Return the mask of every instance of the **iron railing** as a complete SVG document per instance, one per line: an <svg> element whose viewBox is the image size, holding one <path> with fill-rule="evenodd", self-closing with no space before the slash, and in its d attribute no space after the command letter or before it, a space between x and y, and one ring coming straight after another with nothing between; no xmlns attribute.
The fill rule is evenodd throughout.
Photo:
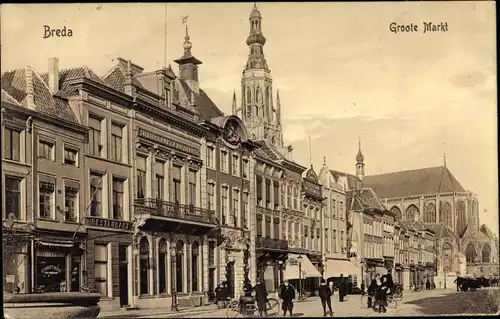
<svg viewBox="0 0 500 319"><path fill-rule="evenodd" d="M136 214L152 214L150 215L165 217L205 223L215 225L219 224L214 211L200 208L190 204L184 205L175 202L165 201L153 198L141 198L135 199L134 203Z"/></svg>
<svg viewBox="0 0 500 319"><path fill-rule="evenodd" d="M286 240L274 239L266 237L257 237L256 240L256 248L262 249L283 250L288 250L288 241Z"/></svg>

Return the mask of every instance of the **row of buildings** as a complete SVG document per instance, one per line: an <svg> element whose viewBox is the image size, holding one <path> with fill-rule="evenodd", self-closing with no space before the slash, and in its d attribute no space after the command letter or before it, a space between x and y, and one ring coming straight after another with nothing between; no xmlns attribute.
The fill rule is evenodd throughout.
<svg viewBox="0 0 500 319"><path fill-rule="evenodd" d="M376 273L392 273L394 278L408 288L429 280L450 288L456 274L470 273L490 275L498 274L498 240L485 225L479 226L479 203L476 195L465 190L445 166L366 177L361 145L355 163L355 175L334 170L325 163L317 172L292 160L292 146L284 144L279 91L274 94L271 74L262 49L267 40L263 36L260 11L254 6L250 16L249 55L241 80L241 104L233 94L232 115L225 115L201 88L198 79L200 60L194 57L187 28L177 75L170 67L150 72L123 58L103 77L86 66L60 70L57 58L50 58L47 72L40 72L30 67L4 72L1 77L2 95L2 188L4 289L13 291L17 286L21 292L92 289L102 294L101 307L164 307L175 294L180 305L198 305L208 302L216 285L225 280L235 296L241 293L244 282L263 278L269 291L275 291L282 279L303 282L304 291L314 292L319 277L334 278L347 275L355 287L372 279Z"/></svg>

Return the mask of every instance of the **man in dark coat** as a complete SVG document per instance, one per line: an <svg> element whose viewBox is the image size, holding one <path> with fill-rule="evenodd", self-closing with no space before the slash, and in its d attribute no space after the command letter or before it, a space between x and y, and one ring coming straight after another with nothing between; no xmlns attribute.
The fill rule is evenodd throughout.
<svg viewBox="0 0 500 319"><path fill-rule="evenodd" d="M347 284L345 281L345 277L344 279L343 274L340 274L339 292L339 301L342 302L344 301L344 298L347 292Z"/></svg>
<svg viewBox="0 0 500 319"><path fill-rule="evenodd" d="M262 317L264 312L265 317L267 317L267 300L268 294L265 286L261 281L260 279L257 279L257 282L255 288L254 286L255 296L260 316Z"/></svg>
<svg viewBox="0 0 500 319"><path fill-rule="evenodd" d="M286 316L286 312L289 311L290 315L291 318L292 316L293 306L293 302L295 298L295 289L289 284L287 280L283 281L283 285L280 290L279 295L281 300L283 313L284 318Z"/></svg>
<svg viewBox="0 0 500 319"><path fill-rule="evenodd" d="M324 313L324 316L326 316L326 305L328 305L329 311L330 316L334 315L333 314L331 303L331 297L332 293L330 289L326 283L325 279L322 279L318 291L319 297L320 297Z"/></svg>
<svg viewBox="0 0 500 319"><path fill-rule="evenodd" d="M215 290L215 295L217 303L218 309L224 308L224 304L227 297L226 291L227 292L226 288L225 288L223 283L220 283L218 287Z"/></svg>

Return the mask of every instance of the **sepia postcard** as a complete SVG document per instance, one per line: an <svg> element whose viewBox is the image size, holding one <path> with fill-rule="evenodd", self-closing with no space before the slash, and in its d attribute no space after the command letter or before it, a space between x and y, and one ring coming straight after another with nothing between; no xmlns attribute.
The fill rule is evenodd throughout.
<svg viewBox="0 0 500 319"><path fill-rule="evenodd" d="M497 108L496 3L492 1L423 1L415 2L306 2L1 4L1 180L3 305L5 318L171 318L429 316L460 315L498 315L500 303Z"/></svg>

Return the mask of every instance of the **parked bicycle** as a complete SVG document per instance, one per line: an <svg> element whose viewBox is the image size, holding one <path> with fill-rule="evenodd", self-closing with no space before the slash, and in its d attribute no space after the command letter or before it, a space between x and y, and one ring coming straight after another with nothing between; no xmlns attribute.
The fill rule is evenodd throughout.
<svg viewBox="0 0 500 319"><path fill-rule="evenodd" d="M256 304L255 299L252 299L252 301L246 301L244 297L239 299L230 301L230 302L226 310L226 318L235 318L241 315L252 315L258 312L258 308ZM277 299L273 298L268 298L266 305L266 309L268 313L277 307L279 303Z"/></svg>

